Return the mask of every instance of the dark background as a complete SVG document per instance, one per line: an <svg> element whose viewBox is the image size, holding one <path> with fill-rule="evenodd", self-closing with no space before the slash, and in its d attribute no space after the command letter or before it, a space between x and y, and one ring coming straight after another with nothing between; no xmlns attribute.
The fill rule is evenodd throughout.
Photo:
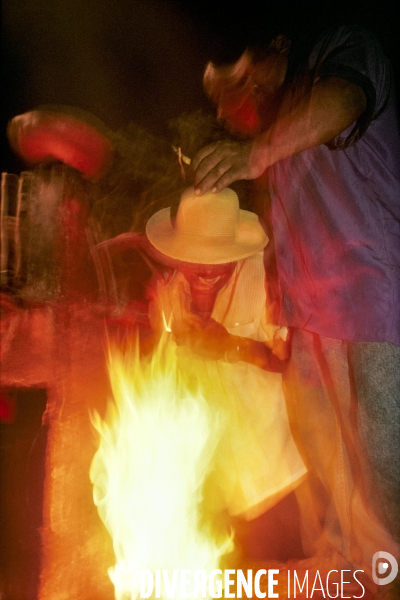
<svg viewBox="0 0 400 600"><path fill-rule="evenodd" d="M155 134L165 135L168 120L207 104L200 85L206 60L245 40L246 33L268 19L269 8L279 6L284 15L305 31L311 31L339 22L360 22L374 30L392 61L398 78L399 35L398 2L394 0L343 0L256 2L252 0L232 3L206 0L3 0L2 37L3 50L1 135L2 151L1 171L18 172L22 166L10 151L6 137L6 125L10 118L44 104L73 105L92 112L114 130L124 128L132 120Z"/></svg>
<svg viewBox="0 0 400 600"><path fill-rule="evenodd" d="M267 21L270 5L279 5L284 15L307 36L335 23L357 22L366 25L377 34L394 67L397 83L399 79L399 39L398 0L288 1L257 3L251 0L232 3L229 10L225 8L227 1L153 0L3 0L2 12L1 134L1 171L17 173L25 167L10 150L6 134L7 122L15 116L45 104L72 105L93 113L114 130L125 129L130 122L137 123L153 134L169 138L168 120L209 105L202 91L202 74L207 60L234 52L244 44L248 35ZM15 395L17 413L14 421L0 423L0 520L0 597L3 575L19 588L10 598L34 598L39 569L38 544L41 521L41 502L45 445L45 432L40 425L46 402L45 390L9 390L3 390L6 397ZM131 222L122 213L123 226Z"/></svg>

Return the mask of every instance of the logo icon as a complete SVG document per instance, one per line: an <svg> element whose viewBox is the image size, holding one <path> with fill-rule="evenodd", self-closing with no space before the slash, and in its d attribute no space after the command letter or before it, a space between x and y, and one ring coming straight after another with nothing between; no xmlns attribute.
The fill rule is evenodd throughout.
<svg viewBox="0 0 400 600"><path fill-rule="evenodd" d="M398 565L397 561L394 556L387 552L380 551L373 554L372 565L372 577L374 582L378 585L385 585L390 583L396 578L398 571Z"/></svg>

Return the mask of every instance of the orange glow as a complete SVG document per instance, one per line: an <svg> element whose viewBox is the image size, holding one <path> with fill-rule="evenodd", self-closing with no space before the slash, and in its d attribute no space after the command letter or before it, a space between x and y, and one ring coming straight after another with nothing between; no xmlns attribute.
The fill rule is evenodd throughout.
<svg viewBox="0 0 400 600"><path fill-rule="evenodd" d="M109 349L108 362L113 398L109 403L104 421L96 412L92 417L93 424L100 435L100 444L91 464L90 477L93 484L93 497L101 518L112 536L116 563L108 572L115 588L115 599L138 598L140 569L167 569L171 574L174 569L205 569L209 571L219 567L221 558L233 549L232 535L217 535L204 509L204 485L213 468L214 453L223 429L223 416L207 404L201 370L196 381L191 380L180 367L175 344L166 332L152 356L147 359L140 359L138 348L132 340L123 351L112 345Z"/></svg>

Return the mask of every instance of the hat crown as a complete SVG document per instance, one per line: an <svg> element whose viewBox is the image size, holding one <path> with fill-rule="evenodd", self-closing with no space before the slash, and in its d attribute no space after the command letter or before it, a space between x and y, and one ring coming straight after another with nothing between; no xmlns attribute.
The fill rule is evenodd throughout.
<svg viewBox="0 0 400 600"><path fill-rule="evenodd" d="M227 188L221 191L219 194L207 193L202 196L196 196L193 187L186 189L182 195L175 222L174 227L179 234L212 237L230 237L234 238L239 219L239 202L238 197L232 189Z"/></svg>
<svg viewBox="0 0 400 600"><path fill-rule="evenodd" d="M182 261L199 264L220 264L236 261L261 251L267 245L268 240L256 214L239 208L239 198L231 188L226 188L218 193L207 193L202 196L196 196L194 188L190 187L183 192L175 218L171 218L170 208L161 209L150 218L146 226L146 234L152 246L167 258Z"/></svg>

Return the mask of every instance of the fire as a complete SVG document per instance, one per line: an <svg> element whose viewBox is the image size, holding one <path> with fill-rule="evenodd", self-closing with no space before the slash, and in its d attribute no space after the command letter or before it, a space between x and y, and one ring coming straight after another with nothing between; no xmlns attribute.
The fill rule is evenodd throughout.
<svg viewBox="0 0 400 600"><path fill-rule="evenodd" d="M94 501L102 519L112 537L116 563L108 572L114 585L116 600L133 600L139 596L141 570L167 569L171 576L175 569L206 570L218 569L222 557L234 549L231 534L217 535L204 508L204 485L213 468L213 459L224 425L223 413L208 404L200 360L196 380L187 375L177 359L176 347L169 334L165 333L150 359L140 360L138 345L132 342L123 351L113 346L109 347L108 363L114 402L109 402L104 421L96 412L91 419L100 436L100 444L91 464L90 477L93 484Z"/></svg>

